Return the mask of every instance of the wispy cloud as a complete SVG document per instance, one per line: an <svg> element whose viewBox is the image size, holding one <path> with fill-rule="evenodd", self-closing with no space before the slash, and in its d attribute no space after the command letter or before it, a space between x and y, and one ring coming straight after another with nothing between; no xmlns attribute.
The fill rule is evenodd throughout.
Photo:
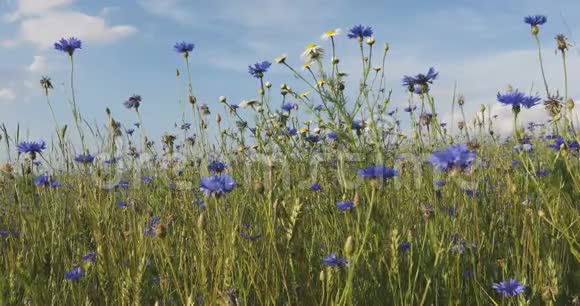
<svg viewBox="0 0 580 306"><path fill-rule="evenodd" d="M8 88L0 88L0 104L8 104L14 102L16 99L16 94L12 89Z"/></svg>

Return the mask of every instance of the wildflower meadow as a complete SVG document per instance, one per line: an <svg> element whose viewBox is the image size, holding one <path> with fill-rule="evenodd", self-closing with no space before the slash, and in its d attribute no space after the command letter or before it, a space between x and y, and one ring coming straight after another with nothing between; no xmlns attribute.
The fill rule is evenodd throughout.
<svg viewBox="0 0 580 306"><path fill-rule="evenodd" d="M537 67L544 83L536 90L507 86L489 94L490 100L512 111L513 131L509 136L494 132L496 119L489 105L482 105L474 117L467 117L463 108L470 98L455 94L452 101L439 100L434 93L441 72L435 66L401 75L399 84L386 82L391 45L377 41L372 26L360 25L324 32L319 43L307 45L302 55L302 67L293 65L298 54L249 62L247 78L255 82L256 95L242 101L198 96L192 62L202 60L196 57L196 45L185 39L167 47L167 54L181 59L176 76L185 80L183 121L169 126L162 138L153 137L140 113L148 107L148 97L130 91L115 107L103 108L96 124L86 121L82 100L75 95L76 59L84 56L83 37L66 37L54 43L54 51L68 61L70 78L62 80L67 88L67 100L53 99L53 79L44 76L36 89L44 95L46 114L52 121L44 139L26 139L19 128L0 125L0 145L7 152L0 169L0 305L580 305L580 145L574 97L568 96L567 70L566 61L571 44L565 36L545 37L541 30L550 25L546 16L536 14L514 22L538 49ZM541 43L554 45L561 60L565 84L553 84L544 70ZM350 48L359 51L362 74L352 83L341 65L341 49ZM549 122L531 122L525 117L530 108L545 108ZM273 85L268 76L273 67L284 69L289 82ZM463 118L457 122L445 122L440 110L444 104ZM405 91L407 101L392 101L392 91ZM115 116L125 111L135 120L121 123ZM55 113L55 104L66 104L71 113Z"/></svg>

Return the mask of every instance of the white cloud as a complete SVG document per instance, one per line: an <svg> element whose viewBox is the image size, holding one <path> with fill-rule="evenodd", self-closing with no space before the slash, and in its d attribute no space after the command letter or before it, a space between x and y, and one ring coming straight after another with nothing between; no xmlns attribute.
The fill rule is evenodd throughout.
<svg viewBox="0 0 580 306"><path fill-rule="evenodd" d="M33 62L28 66L28 70L32 72L45 72L48 68L48 62L46 57L45 56L37 55L38 56L34 56Z"/></svg>
<svg viewBox="0 0 580 306"><path fill-rule="evenodd" d="M66 6L71 4L76 0L19 0L15 11L11 13L4 15L4 19L10 22L12 22L24 17L29 16L36 16L41 15L46 12L54 9Z"/></svg>
<svg viewBox="0 0 580 306"><path fill-rule="evenodd" d="M92 16L77 12L53 12L41 17L27 19L22 22L20 28L19 36L22 41L30 42L41 48L45 48L50 46L61 37L67 37L72 36L77 37L85 41L108 42L114 41L128 36L138 31L135 27L127 25L110 26L106 24L105 20L99 17Z"/></svg>
<svg viewBox="0 0 580 306"><path fill-rule="evenodd" d="M12 90L8 88L1 88L0 91L0 103L2 104L6 104L11 103L16 99L16 95L13 90Z"/></svg>
<svg viewBox="0 0 580 306"><path fill-rule="evenodd" d="M25 42L34 44L39 48L46 48L51 46L57 40L63 37L75 36L84 41L93 42L109 42L124 38L136 32L137 28L131 25L109 25L103 16L110 12L112 8L104 8L101 16L94 16L75 11L68 7L76 0L18 0L17 7L14 12L7 14L10 20L19 22L19 27L17 37L0 42L2 46L7 47L14 46Z"/></svg>

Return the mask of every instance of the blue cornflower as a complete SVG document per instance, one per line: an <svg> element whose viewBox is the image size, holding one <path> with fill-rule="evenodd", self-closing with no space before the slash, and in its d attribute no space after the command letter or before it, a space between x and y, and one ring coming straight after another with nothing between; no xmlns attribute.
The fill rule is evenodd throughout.
<svg viewBox="0 0 580 306"><path fill-rule="evenodd" d="M135 131L134 129L128 129L124 132L130 136L132 136Z"/></svg>
<svg viewBox="0 0 580 306"><path fill-rule="evenodd" d="M411 106L404 108L404 111L409 113L414 111L418 108L415 106L411 107Z"/></svg>
<svg viewBox="0 0 580 306"><path fill-rule="evenodd" d="M25 153L30 154L34 156L38 153L38 154L42 153L43 150L46 149L46 144L43 140L36 142L21 142L17 144L17 151L20 153Z"/></svg>
<svg viewBox="0 0 580 306"><path fill-rule="evenodd" d="M129 205L125 202L121 201L120 200L117 204L118 207L124 209L122 208L127 208L128 206Z"/></svg>
<svg viewBox="0 0 580 306"><path fill-rule="evenodd" d="M183 123L182 125L181 123L180 129L186 131L187 131L191 128L191 124L189 123Z"/></svg>
<svg viewBox="0 0 580 306"><path fill-rule="evenodd" d="M546 138L549 142L547 146L556 151L559 151L561 148L563 146L571 150L578 150L580 149L580 145L577 141L573 140L565 141L563 137L559 135L550 135L546 136Z"/></svg>
<svg viewBox="0 0 580 306"><path fill-rule="evenodd" d="M289 112L290 111L293 109L297 109L298 107L299 106L295 103L291 102L287 103L285 103L281 106L282 110Z"/></svg>
<svg viewBox="0 0 580 306"><path fill-rule="evenodd" d="M359 130L363 128L363 124L361 120L353 120L353 121L351 125L351 129L355 130Z"/></svg>
<svg viewBox="0 0 580 306"><path fill-rule="evenodd" d="M409 92L413 92L418 94L425 93L429 92L429 84L432 84L434 80L438 77L438 74L432 66L425 75L421 73L414 76L404 76L402 80L402 85L407 88Z"/></svg>
<svg viewBox="0 0 580 306"><path fill-rule="evenodd" d="M518 152L523 151L521 152L526 152L528 153L533 151L533 149L532 145L528 143L523 143L525 144L516 144L513 149L514 152Z"/></svg>
<svg viewBox="0 0 580 306"><path fill-rule="evenodd" d="M142 178L142 182L147 183L149 183L151 181L151 177L149 176L143 176Z"/></svg>
<svg viewBox="0 0 580 306"><path fill-rule="evenodd" d="M327 256L322 260L322 264L331 267L341 267L346 266L348 262L347 261L345 258L338 258L336 254L337 253L331 253L331 254Z"/></svg>
<svg viewBox="0 0 580 306"><path fill-rule="evenodd" d="M94 156L91 156L93 155L86 153L88 154L80 154L75 157L75 161L79 163L88 164L92 163L94 160Z"/></svg>
<svg viewBox="0 0 580 306"><path fill-rule="evenodd" d="M342 201L337 203L336 202L336 207L341 210L344 211L349 210L354 207L354 202L352 201Z"/></svg>
<svg viewBox="0 0 580 306"><path fill-rule="evenodd" d="M144 235L147 236L152 236L156 235L157 231L157 227L161 220L160 217L155 217L148 222L144 231Z"/></svg>
<svg viewBox="0 0 580 306"><path fill-rule="evenodd" d="M373 31L371 27L367 26L364 26L359 24L352 27L347 35L348 38L353 39L357 39L361 41L366 37L370 37L373 35Z"/></svg>
<svg viewBox="0 0 580 306"><path fill-rule="evenodd" d="M308 135L306 138L307 141L314 143L318 143L320 140L320 136L315 134L313 135Z"/></svg>
<svg viewBox="0 0 580 306"><path fill-rule="evenodd" d="M184 41L180 42L177 42L174 46L174 50L177 52L182 54L186 57L188 57L189 53L192 52L195 46L193 43L188 43Z"/></svg>
<svg viewBox="0 0 580 306"><path fill-rule="evenodd" d="M95 262L97 258L97 253L96 251L92 251L82 256L82 260L84 261Z"/></svg>
<svg viewBox="0 0 580 306"><path fill-rule="evenodd" d="M227 164L223 162L216 160L209 162L208 169L209 171L218 173L222 172L227 168Z"/></svg>
<svg viewBox="0 0 580 306"><path fill-rule="evenodd" d="M492 288L496 290L497 293L501 294L505 297L509 297L516 296L523 293L525 290L525 286L515 279L511 279L509 280L497 283L493 283Z"/></svg>
<svg viewBox="0 0 580 306"><path fill-rule="evenodd" d="M128 98L128 100L123 103L126 108L129 109L133 108L137 111L140 106L142 99L140 95L136 95L136 94Z"/></svg>
<svg viewBox="0 0 580 306"><path fill-rule="evenodd" d="M219 196L231 192L235 188L237 184L235 180L231 176L227 174L222 174L220 175L214 175L201 178L200 185L201 190L203 191L205 195L214 195Z"/></svg>
<svg viewBox="0 0 580 306"><path fill-rule="evenodd" d="M476 153L472 152L468 149L467 145L463 144L459 144L448 147L441 151L432 153L429 158L429 162L436 168L441 171L447 172L454 169L464 170L468 167L475 161L476 157Z"/></svg>
<svg viewBox="0 0 580 306"><path fill-rule="evenodd" d="M72 37L66 39L63 38L54 44L54 48L57 50L68 53L72 57L76 49L81 49L82 42L76 38Z"/></svg>
<svg viewBox="0 0 580 306"><path fill-rule="evenodd" d="M435 180L434 183L434 185L438 187L442 187L446 185L446 182L443 180Z"/></svg>
<svg viewBox="0 0 580 306"><path fill-rule="evenodd" d="M314 108L315 111L321 111L323 109L323 105L322 104L320 104L316 106Z"/></svg>
<svg viewBox="0 0 580 306"><path fill-rule="evenodd" d="M411 243L407 241L408 242L403 242L399 244L398 248L400 253L404 253L410 250L411 248Z"/></svg>
<svg viewBox="0 0 580 306"><path fill-rule="evenodd" d="M262 78L264 75L268 70L271 65L271 62L267 61L263 61L263 62L254 64L254 66L250 65L248 71L253 77L258 78Z"/></svg>
<svg viewBox="0 0 580 306"><path fill-rule="evenodd" d="M331 131L327 134L327 138L330 140L336 140L338 137L337 133L333 131Z"/></svg>
<svg viewBox="0 0 580 306"><path fill-rule="evenodd" d="M45 175L42 175L37 177L34 180L35 185L37 186L50 187L54 188L59 187L62 185L53 178Z"/></svg>
<svg viewBox="0 0 580 306"><path fill-rule="evenodd" d="M83 277L85 274L85 270L80 266L76 266L69 271L65 273L65 280L72 280L76 281Z"/></svg>
<svg viewBox="0 0 580 306"><path fill-rule="evenodd" d="M393 116L396 111L397 110L393 110L387 113L388 116Z"/></svg>
<svg viewBox="0 0 580 306"><path fill-rule="evenodd" d="M498 92L497 97L497 101L505 105L511 106L515 112L519 112L522 106L527 107L525 108L530 108L538 104L541 98L536 96L527 96L521 92L517 90L512 91L508 91L507 93L502 94Z"/></svg>
<svg viewBox="0 0 580 306"><path fill-rule="evenodd" d="M382 165L377 165L375 166L371 166L363 169L359 169L357 172L358 175L364 178L382 179L386 179L391 178L395 176L397 176L398 172L397 170L386 167Z"/></svg>
<svg viewBox="0 0 580 306"><path fill-rule="evenodd" d="M528 24L533 27L537 27L538 25L542 25L546 23L547 21L547 17L544 15L530 15L532 16L528 16L524 17L524 22Z"/></svg>
<svg viewBox="0 0 580 306"><path fill-rule="evenodd" d="M320 191L322 188L321 184L317 182L314 182L311 186L310 190L311 189L313 191Z"/></svg>

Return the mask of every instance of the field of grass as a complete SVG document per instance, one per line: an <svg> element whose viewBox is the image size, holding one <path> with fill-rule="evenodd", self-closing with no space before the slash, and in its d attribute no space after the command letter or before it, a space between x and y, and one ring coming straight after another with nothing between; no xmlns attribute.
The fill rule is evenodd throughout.
<svg viewBox="0 0 580 306"><path fill-rule="evenodd" d="M110 109L103 110L109 118L107 131L86 124L74 95L74 68L71 72L70 104L73 122L69 127L55 120L52 141L21 139L21 133L2 126L1 142L9 156L0 169L0 305L454 305L580 305L580 150L573 100L568 97L567 83L559 92L545 84L545 92L530 95L513 88L498 91L497 101L513 109L514 131L511 136L494 134L494 117L484 105L475 117L448 123L441 122L429 87L437 86L437 71L429 69L427 73L403 77L403 89L408 91L408 101L393 106L389 89L400 84L385 84L384 71L390 45L375 43L371 28L357 25L341 36L337 31L327 31L324 46L309 45L303 55L305 62L303 70L290 66L282 56L272 64L286 66L289 77L302 81L301 89L266 81L271 62L260 62L248 68L258 87L258 97L233 105L225 96L210 106L198 102L188 65L194 56L192 44L176 43L175 50L184 60L181 77L188 78L189 123L181 124L182 134L167 134L160 139L149 139L140 116L141 96L133 95L123 105L134 114L139 123L119 123ZM361 52L362 75L359 84L346 84L334 41L348 37ZM526 107L545 107L551 119L546 123L526 124ZM65 38L54 46L73 61L82 42ZM527 17L533 43L541 38L542 16ZM41 85L50 115L53 106L51 80L43 77ZM556 43L565 65L567 40L558 36ZM452 102L454 111L462 114L465 100L459 96Z"/></svg>

